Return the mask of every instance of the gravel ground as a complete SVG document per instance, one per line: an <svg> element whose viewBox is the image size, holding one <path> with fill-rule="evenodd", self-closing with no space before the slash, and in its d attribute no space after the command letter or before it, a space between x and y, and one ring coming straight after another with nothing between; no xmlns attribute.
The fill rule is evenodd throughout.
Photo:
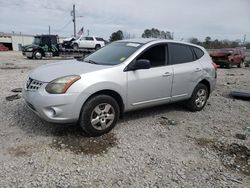
<svg viewBox="0 0 250 188"><path fill-rule="evenodd" d="M203 111L194 113L189 112L180 104L174 104L128 113L119 122L112 132L99 138L88 138L83 135L80 128L76 125L57 125L44 122L35 115L26 107L22 98L7 102L6 97L15 94L11 90L15 88L20 88L25 81L31 69L43 64L58 61L60 59L39 61L25 59L19 52L0 52L0 84L1 88L0 99L0 187L141 187L249 187L250 181L250 133L247 140L240 140L235 137L235 133L240 133L245 126L250 125L250 102L230 98L228 94L232 88L250 89L250 68L218 69L218 83L216 88Z"/></svg>

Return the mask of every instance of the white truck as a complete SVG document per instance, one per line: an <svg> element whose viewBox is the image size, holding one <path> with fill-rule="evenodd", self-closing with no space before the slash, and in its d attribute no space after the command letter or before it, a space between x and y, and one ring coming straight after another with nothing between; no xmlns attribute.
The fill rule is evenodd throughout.
<svg viewBox="0 0 250 188"><path fill-rule="evenodd" d="M93 49L97 50L102 47L105 46L105 41L104 39L99 37L94 37L88 36L86 37L81 37L74 41L72 45L73 49L85 48L86 49Z"/></svg>

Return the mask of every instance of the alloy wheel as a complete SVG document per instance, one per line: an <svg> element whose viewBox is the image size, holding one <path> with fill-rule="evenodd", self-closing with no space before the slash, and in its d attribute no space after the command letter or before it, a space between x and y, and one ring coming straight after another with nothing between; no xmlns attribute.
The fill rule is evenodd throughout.
<svg viewBox="0 0 250 188"><path fill-rule="evenodd" d="M115 118L115 111L113 107L109 104L107 103L103 103L98 105L92 110L91 117L90 121L93 127L98 130L103 130L108 128L113 122Z"/></svg>
<svg viewBox="0 0 250 188"><path fill-rule="evenodd" d="M196 96L195 102L197 107L200 108L204 106L206 102L207 96L206 90L204 89L199 89Z"/></svg>

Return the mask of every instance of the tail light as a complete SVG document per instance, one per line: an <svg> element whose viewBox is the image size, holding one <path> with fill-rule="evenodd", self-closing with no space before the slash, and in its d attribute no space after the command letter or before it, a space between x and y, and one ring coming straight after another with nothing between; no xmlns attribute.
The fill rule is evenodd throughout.
<svg viewBox="0 0 250 188"><path fill-rule="evenodd" d="M219 66L220 68L220 66L214 63L212 63L215 70L215 78L217 78L217 70Z"/></svg>
<svg viewBox="0 0 250 188"><path fill-rule="evenodd" d="M212 63L215 70L217 71L217 70L220 66L214 63Z"/></svg>

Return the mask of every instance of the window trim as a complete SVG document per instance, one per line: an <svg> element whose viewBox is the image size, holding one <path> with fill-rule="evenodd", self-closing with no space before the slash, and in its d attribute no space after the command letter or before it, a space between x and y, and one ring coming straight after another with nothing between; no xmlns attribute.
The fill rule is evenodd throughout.
<svg viewBox="0 0 250 188"><path fill-rule="evenodd" d="M149 49L159 45L165 45L165 61L164 65L159 66L155 67L150 67L150 69L155 68L157 68L167 66L169 65L169 56L168 43L166 42L163 42L155 44L149 46L146 48L140 53L125 67L124 72L131 71L133 70L128 70L128 69L136 60L136 59L146 51L149 50Z"/></svg>
<svg viewBox="0 0 250 188"><path fill-rule="evenodd" d="M169 57L169 65L179 65L189 63L191 63L197 60L195 57L196 57L196 56L192 48L192 45L180 43L168 42L169 45L170 44L169 46L168 44ZM172 54L170 52L172 51L170 49L171 44L176 44L186 46L191 50L192 54L192 58L193 60L189 62L186 62L175 64L172 63Z"/></svg>

